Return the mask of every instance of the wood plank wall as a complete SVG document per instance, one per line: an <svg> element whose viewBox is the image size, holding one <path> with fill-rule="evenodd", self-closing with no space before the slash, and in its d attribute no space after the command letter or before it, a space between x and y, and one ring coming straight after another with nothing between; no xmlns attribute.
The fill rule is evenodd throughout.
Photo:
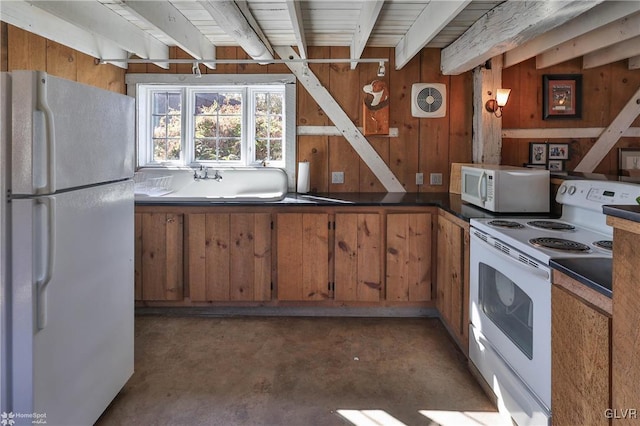
<svg viewBox="0 0 640 426"><path fill-rule="evenodd" d="M502 125L504 129L549 128L574 128L607 127L621 110L640 86L640 70L629 70L626 60L587 70L582 70L582 58L577 58L558 65L540 70L535 69L535 57L529 60L502 70L503 87L513 88L509 100L503 111ZM542 120L542 82L544 74L582 74L583 82L582 118L573 120ZM545 138L531 139L510 139L504 138L502 146L502 163L519 166L528 162L529 150L529 142L545 142ZM565 164L567 170L572 171L597 140L597 138L566 138L549 140L550 143L570 143L570 158ZM640 147L640 138L622 138L593 172L617 175L618 147ZM632 127L640 127L640 117L633 123Z"/></svg>
<svg viewBox="0 0 640 426"><path fill-rule="evenodd" d="M75 81L120 93L126 93L126 87L124 81L125 70L111 65L98 65L94 63L94 58L60 44L2 22L1 34L2 38L1 48L1 65L2 71L24 70L40 70L55 76Z"/></svg>

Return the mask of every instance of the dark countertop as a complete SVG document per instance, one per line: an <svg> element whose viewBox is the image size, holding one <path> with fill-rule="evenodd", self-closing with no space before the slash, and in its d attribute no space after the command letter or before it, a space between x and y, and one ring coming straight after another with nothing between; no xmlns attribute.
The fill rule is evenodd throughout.
<svg viewBox="0 0 640 426"><path fill-rule="evenodd" d="M640 222L640 205L605 205L603 208L603 212L604 214L636 222Z"/></svg>
<svg viewBox="0 0 640 426"><path fill-rule="evenodd" d="M612 266L613 262L611 258L569 258L567 259L550 259L550 265L551 267L565 274L579 282L610 298L612 297Z"/></svg>

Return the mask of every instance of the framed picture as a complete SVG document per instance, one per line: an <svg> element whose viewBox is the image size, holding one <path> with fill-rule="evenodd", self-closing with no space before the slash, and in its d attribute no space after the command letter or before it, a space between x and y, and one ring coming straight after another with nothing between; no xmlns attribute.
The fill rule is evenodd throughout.
<svg viewBox="0 0 640 426"><path fill-rule="evenodd" d="M618 148L618 171L619 175L624 176L640 176L640 148Z"/></svg>
<svg viewBox="0 0 640 426"><path fill-rule="evenodd" d="M555 171L563 171L563 161L561 160L549 160L548 163L548 170L552 172Z"/></svg>
<svg viewBox="0 0 640 426"><path fill-rule="evenodd" d="M529 145L530 149L529 150L529 164L534 164L534 165L538 164L547 165L547 143L542 143L530 142Z"/></svg>
<svg viewBox="0 0 640 426"><path fill-rule="evenodd" d="M569 158L569 144L565 143L553 143L548 145L548 160L565 160Z"/></svg>
<svg viewBox="0 0 640 426"><path fill-rule="evenodd" d="M582 74L559 74L557 75L543 75L543 120L556 119L581 119L582 98Z"/></svg>

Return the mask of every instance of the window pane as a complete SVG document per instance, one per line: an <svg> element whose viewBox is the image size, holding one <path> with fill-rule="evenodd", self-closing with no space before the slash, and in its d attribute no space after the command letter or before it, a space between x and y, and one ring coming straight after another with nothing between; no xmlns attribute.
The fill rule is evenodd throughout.
<svg viewBox="0 0 640 426"><path fill-rule="evenodd" d="M282 147L282 140L280 139L272 139L270 142L270 159L272 160L276 160L280 161L283 160Z"/></svg>
<svg viewBox="0 0 640 426"><path fill-rule="evenodd" d="M195 116L195 138L212 137L216 137L216 118L209 116Z"/></svg>
<svg viewBox="0 0 640 426"><path fill-rule="evenodd" d="M181 137L181 120L180 116L175 116L171 115L169 116L152 116L153 136L154 138L169 137Z"/></svg>
<svg viewBox="0 0 640 426"><path fill-rule="evenodd" d="M268 113L267 94L268 93L257 93L255 97L255 104L256 102L255 111L256 115L264 115Z"/></svg>
<svg viewBox="0 0 640 426"><path fill-rule="evenodd" d="M215 139L195 139L194 141L195 159L199 161L216 161L216 143Z"/></svg>
<svg viewBox="0 0 640 426"><path fill-rule="evenodd" d="M270 113L273 114L282 114L283 102L283 95L279 93L270 93L270 101L269 105Z"/></svg>
<svg viewBox="0 0 640 426"><path fill-rule="evenodd" d="M222 96L217 93L199 93L195 95L195 107L196 114L214 114L218 112L221 101Z"/></svg>
<svg viewBox="0 0 640 426"><path fill-rule="evenodd" d="M241 116L220 116L219 121L219 137L235 137L239 138L241 135Z"/></svg>
<svg viewBox="0 0 640 426"><path fill-rule="evenodd" d="M256 138L267 138L269 135L269 130L267 117L263 116L256 116L255 118L256 134Z"/></svg>
<svg viewBox="0 0 640 426"><path fill-rule="evenodd" d="M158 162L179 160L180 156L180 139L172 138L165 139L164 137L159 139L153 139L153 145L154 151L153 160Z"/></svg>
<svg viewBox="0 0 640 426"><path fill-rule="evenodd" d="M282 126L282 116L272 116L270 119L270 137L275 138L282 138L283 134L282 133L283 124Z"/></svg>
<svg viewBox="0 0 640 426"><path fill-rule="evenodd" d="M257 139L256 141L255 152L255 158L257 161L261 161L269 158L268 146L268 142L264 139Z"/></svg>
<svg viewBox="0 0 640 426"><path fill-rule="evenodd" d="M234 139L221 139L219 145L219 161L235 161L240 160L241 156L241 143L240 139L232 138Z"/></svg>
<svg viewBox="0 0 640 426"><path fill-rule="evenodd" d="M181 110L181 94L178 92L154 92L152 96L153 110L152 112L155 114L179 114Z"/></svg>

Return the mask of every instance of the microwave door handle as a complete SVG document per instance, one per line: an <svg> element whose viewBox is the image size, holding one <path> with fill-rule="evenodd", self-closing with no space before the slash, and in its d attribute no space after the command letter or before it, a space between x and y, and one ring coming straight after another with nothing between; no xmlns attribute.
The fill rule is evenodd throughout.
<svg viewBox="0 0 640 426"><path fill-rule="evenodd" d="M486 182L486 172L482 170L480 177L478 181L478 197L483 204L486 200L486 195L484 198L482 194L483 180ZM486 193L486 187L485 189L485 195Z"/></svg>

